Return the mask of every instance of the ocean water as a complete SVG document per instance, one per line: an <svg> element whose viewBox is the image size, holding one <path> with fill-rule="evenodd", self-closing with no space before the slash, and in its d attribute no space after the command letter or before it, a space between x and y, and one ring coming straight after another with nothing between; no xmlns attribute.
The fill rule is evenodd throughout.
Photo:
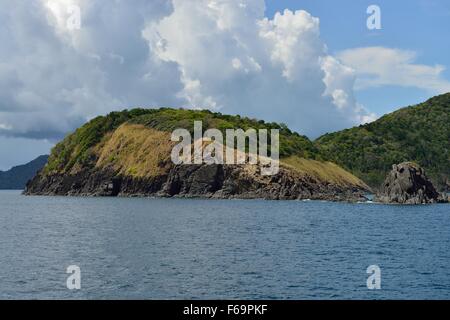
<svg viewBox="0 0 450 320"><path fill-rule="evenodd" d="M26 197L15 191L2 191L0 195L0 299L108 299L112 298L125 299L450 299L450 205L392 206L367 203L355 204L312 201L210 200L125 198ZM369 265L378 265L381 270L381 290L368 290L366 283L368 276L366 270ZM66 286L68 265L78 265L81 271L81 290L69 290Z"/></svg>

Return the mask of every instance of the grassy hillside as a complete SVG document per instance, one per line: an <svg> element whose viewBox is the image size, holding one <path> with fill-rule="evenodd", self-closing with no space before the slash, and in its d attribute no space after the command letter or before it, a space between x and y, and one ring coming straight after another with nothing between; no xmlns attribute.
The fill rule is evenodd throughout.
<svg viewBox="0 0 450 320"><path fill-rule="evenodd" d="M111 133L124 123L140 125L163 132L171 133L174 129L184 128L192 132L195 120L202 120L204 131L210 128L217 128L225 133L225 129L238 128L245 130L250 128L259 129L280 129L280 157L286 157L292 155L297 155L305 158L316 159L320 158L318 150L308 138L290 130L283 124L272 123L236 116L224 115L205 110L199 111L162 108L160 109L141 109L125 110L121 112L113 112L106 116L97 117L77 130L55 146L50 157L46 172L69 172L74 168L96 161L92 148L102 141L106 134Z"/></svg>
<svg viewBox="0 0 450 320"><path fill-rule="evenodd" d="M450 176L450 92L430 99L418 105L407 107L386 115L372 123L334 133L324 135L314 142L323 157L340 165L349 170L373 187L378 187L393 164L408 161L413 161L424 167L435 184L442 188Z"/></svg>
<svg viewBox="0 0 450 320"><path fill-rule="evenodd" d="M140 125L125 123L112 133L105 136L101 143L96 146L94 152L99 156L96 165L97 168L110 168L122 175L137 177L143 177L156 176L163 173L167 163L169 161L168 156L172 150L173 143L168 143L170 140L170 133L157 130Z"/></svg>
<svg viewBox="0 0 450 320"><path fill-rule="evenodd" d="M348 185L346 186L355 185L360 186L367 189L367 185L355 176L332 162L301 158L297 156L291 156L281 160L282 165L290 167L296 171L304 174L308 174L322 181L328 181L333 183L337 185Z"/></svg>
<svg viewBox="0 0 450 320"><path fill-rule="evenodd" d="M170 153L174 143L170 141L171 132L178 128L184 128L192 132L195 120L201 120L203 124L203 132L209 128L217 128L225 134L225 129L280 129L280 156L282 165L303 174L307 174L321 181L338 185L367 187L362 181L333 163L323 161L318 150L308 138L290 130L283 124L272 123L236 116L225 115L208 111L180 110L165 108L159 109L142 109L126 110L95 118L69 135L54 147L43 175L56 174L75 174L85 168L111 169L119 175L140 178L146 178L160 175L167 171L171 164Z"/></svg>

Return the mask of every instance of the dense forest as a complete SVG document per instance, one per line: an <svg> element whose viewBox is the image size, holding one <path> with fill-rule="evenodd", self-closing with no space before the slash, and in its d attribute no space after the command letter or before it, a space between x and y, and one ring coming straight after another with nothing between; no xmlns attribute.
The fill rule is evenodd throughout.
<svg viewBox="0 0 450 320"><path fill-rule="evenodd" d="M425 168L427 174L440 189L448 187L450 175L450 93L438 96L434 97L423 103L401 109L386 115L374 122L338 132L327 134L316 140L315 144L323 157L336 163L347 169L373 187L380 186L386 174L394 163L399 163L405 161L413 161Z"/></svg>

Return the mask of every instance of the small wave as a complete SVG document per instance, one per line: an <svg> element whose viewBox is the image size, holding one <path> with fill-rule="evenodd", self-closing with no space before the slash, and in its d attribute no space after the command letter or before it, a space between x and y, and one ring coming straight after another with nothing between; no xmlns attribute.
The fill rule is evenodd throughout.
<svg viewBox="0 0 450 320"><path fill-rule="evenodd" d="M376 203L376 202L369 200L367 201L358 201L357 204L372 204Z"/></svg>

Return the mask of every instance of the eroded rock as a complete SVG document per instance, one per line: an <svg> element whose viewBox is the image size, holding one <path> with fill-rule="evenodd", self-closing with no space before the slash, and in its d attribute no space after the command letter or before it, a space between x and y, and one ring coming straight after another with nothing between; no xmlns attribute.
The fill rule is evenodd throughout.
<svg viewBox="0 0 450 320"><path fill-rule="evenodd" d="M394 163L390 172L389 172L381 189L375 198L375 201L386 203L411 204L422 204L442 202L447 202L447 198L437 192L431 181L427 177L423 168L411 162L406 162L395 165Z"/></svg>
<svg viewBox="0 0 450 320"><path fill-rule="evenodd" d="M83 196L145 196L168 197L194 197L227 199L231 198L285 200L308 199L340 201L362 201L366 200L363 195L366 190L361 187L353 186L341 186L320 181L308 175L300 174L282 167L277 175L269 176L262 176L259 171L259 167L250 165L178 165L172 167L166 174L148 178L122 177L111 171L93 169L79 172L75 175L51 175L47 176L39 175L29 182L24 193L31 195L60 195Z"/></svg>

